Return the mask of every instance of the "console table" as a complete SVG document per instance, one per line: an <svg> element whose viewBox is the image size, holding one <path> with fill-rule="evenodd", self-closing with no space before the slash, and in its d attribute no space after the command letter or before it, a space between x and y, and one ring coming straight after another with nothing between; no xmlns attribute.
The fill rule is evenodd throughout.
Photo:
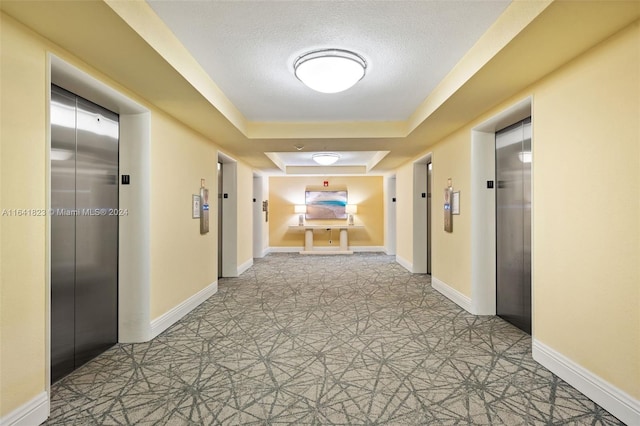
<svg viewBox="0 0 640 426"><path fill-rule="evenodd" d="M304 230L305 234L305 242L304 249L299 254L322 254L326 255L333 254L351 254L354 252L348 249L348 229L362 229L365 227L361 225L348 225L290 225L288 230L300 231ZM337 228L340 232L340 241L339 250L314 250L313 243L313 230L333 230Z"/></svg>

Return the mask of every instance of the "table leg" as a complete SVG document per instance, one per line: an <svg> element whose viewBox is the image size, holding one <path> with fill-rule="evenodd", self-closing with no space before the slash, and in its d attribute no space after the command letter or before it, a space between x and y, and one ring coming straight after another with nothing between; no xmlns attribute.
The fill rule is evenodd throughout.
<svg viewBox="0 0 640 426"><path fill-rule="evenodd" d="M343 251L347 251L348 249L348 233L347 229L340 229L340 250Z"/></svg>
<svg viewBox="0 0 640 426"><path fill-rule="evenodd" d="M305 246L304 250L307 251L312 251L313 249L313 230L311 229L306 229L305 232Z"/></svg>

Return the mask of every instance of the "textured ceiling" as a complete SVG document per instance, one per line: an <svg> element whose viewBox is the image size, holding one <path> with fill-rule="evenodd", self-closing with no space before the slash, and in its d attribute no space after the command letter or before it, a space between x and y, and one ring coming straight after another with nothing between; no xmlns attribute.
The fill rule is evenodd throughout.
<svg viewBox="0 0 640 426"><path fill-rule="evenodd" d="M147 2L111 0L95 1L21 1L1 0L0 10L61 48L72 65L95 70L108 84L128 90L212 141L228 156L243 161L259 173L331 174L336 173L394 173L397 168L428 153L432 145L494 107L524 93L529 94L528 87L605 39L640 18L640 1L513 1L480 38L433 89L419 95L426 98L407 119L396 121L356 120L346 114L336 114L337 121L322 121L322 115L314 115L307 121L254 121L238 100L229 101L235 94L225 92L223 80L204 68L184 45L188 40L179 40ZM251 12L221 12L221 26L234 33L232 40L247 38L260 41L267 36L256 37L256 31L271 32L262 22L279 21L275 8L308 6L315 9L316 2L263 3L229 2L190 2L169 0L166 5L179 6L174 14L193 7L245 8ZM336 151L345 156L351 152L376 152L358 166L345 165L323 170L307 166L310 153L323 150ZM444 7L451 2L371 2L342 5L347 8L365 5L373 9L385 7L398 32L405 27L392 13L404 13L405 9L432 6ZM321 108L313 100L313 93L305 92L294 109L302 110L306 105L329 114L347 104L343 101ZM370 103L394 111L386 94L353 104L350 110L367 109ZM252 91L249 106L257 108L264 102L270 108L270 96ZM254 14L254 6L263 12L262 18L247 26L234 15ZM299 35L301 26L291 21L288 31L280 30L286 44ZM493 6L492 2L470 1L451 4L463 7L458 12L464 15L466 7ZM239 61L246 54L239 49L229 60L215 61L221 65ZM373 12L365 8L362 19L355 19L343 28L354 28ZM286 84L298 84L287 65L283 65ZM413 53L419 59L429 40L422 40ZM215 40L203 40L201 46L205 51L216 44ZM201 21L193 19L193 28L207 24L211 16ZM440 22L430 16L420 16L419 22ZM362 53L366 55L385 50L383 45ZM287 49L285 63L298 53ZM270 90L285 92L284 86L273 85ZM387 25L386 17L377 16L381 27ZM383 44L392 30L386 27L385 36L379 38ZM387 89L393 94L398 80L394 80ZM410 93L421 91L424 87L416 83ZM335 9L333 3L322 3L329 11ZM438 40L448 46L448 38L438 36ZM231 86L241 89L251 82ZM274 51L278 51L278 40L274 40Z"/></svg>
<svg viewBox="0 0 640 426"><path fill-rule="evenodd" d="M407 120L433 89L505 9L511 1L504 0L478 1L237 1L182 1L148 0L151 7L185 46L230 100L249 121L304 122L333 121L384 121ZM362 55L368 62L367 75L357 85L343 93L328 95L312 91L294 77L292 65L297 56L311 50L331 47L352 50Z"/></svg>

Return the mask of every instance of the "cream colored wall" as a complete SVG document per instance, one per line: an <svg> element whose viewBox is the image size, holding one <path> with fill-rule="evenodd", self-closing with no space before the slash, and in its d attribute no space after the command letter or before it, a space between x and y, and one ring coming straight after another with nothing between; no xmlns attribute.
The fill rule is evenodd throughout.
<svg viewBox="0 0 640 426"><path fill-rule="evenodd" d="M537 339L639 400L640 398L640 30L638 22L633 26L592 50L536 86L533 108L533 238L534 334Z"/></svg>
<svg viewBox="0 0 640 426"><path fill-rule="evenodd" d="M396 256L405 266L413 264L413 189L414 185L413 172L413 163L408 163L400 167L396 172Z"/></svg>
<svg viewBox="0 0 640 426"><path fill-rule="evenodd" d="M240 267L253 259L253 209L253 172L251 168L242 162L238 162L237 169L237 192L238 196L237 213L237 263Z"/></svg>
<svg viewBox="0 0 640 426"><path fill-rule="evenodd" d="M533 337L636 399L640 399L640 238L640 53L640 31L636 23L549 75L526 91L516 95L433 146L433 214L432 265L433 275L466 296L471 297L470 262L470 149L472 128L528 96L533 98ZM412 241L408 224L412 223L410 201L412 163L397 169L398 207L398 255L411 260ZM442 190L451 176L455 190L461 190L461 216L454 216L454 233L448 234L443 231Z"/></svg>
<svg viewBox="0 0 640 426"><path fill-rule="evenodd" d="M162 113L155 111L151 118L151 145L152 183L151 206L153 211L151 229L151 320L155 319L217 280L217 231L213 207L217 191L217 148L209 141ZM192 194L198 194L202 177L210 193L210 233L200 235L200 221L192 218L191 201Z"/></svg>
<svg viewBox="0 0 640 426"><path fill-rule="evenodd" d="M191 194L197 193L201 178L205 178L208 186L215 195L217 150L214 144L176 121L145 101L10 18L2 13L0 29L1 54L0 71L1 108L0 113L0 205L2 209L44 209L47 205L47 137L46 120L48 84L47 74L47 51L52 53L115 88L151 111L151 148L152 164L151 203L153 210L151 228L151 320L160 316L217 279L216 226L206 236L200 236L198 220L191 219ZM0 224L0 419L47 389L48 277L46 222L44 217L19 217L1 216ZM239 190L250 194L250 186Z"/></svg>
<svg viewBox="0 0 640 426"><path fill-rule="evenodd" d="M635 398L640 400L640 321L639 304L640 212L640 131L638 120L639 33L637 24L587 53L514 98L534 95L534 233L533 237L534 337ZM16 218L0 217L0 290L0 418L46 389L46 235L44 218ZM53 47L3 15L0 30L1 53L0 204L3 209L46 207L46 49ZM174 212L190 203L190 194L196 190L201 176L209 173L204 164L209 153L202 140L149 105L152 113L152 154L154 158L152 191L153 221L153 265L175 253L171 248L156 249L162 240L192 251L195 259L202 260L196 249L208 246L215 231L203 238L195 235L195 222ZM439 256L433 259L434 274L464 294L470 295L469 283L463 281L469 267L467 237L446 241L438 217L438 192L450 176L456 189L461 189L461 214L468 204L469 177L458 168L469 159L470 128L510 104L506 102L434 146L434 227L433 253L442 250L461 259L455 263ZM405 165L397 171L398 255L412 262L412 165ZM304 187L294 189L284 182L280 192L273 177L270 181L270 234L284 236L282 226L296 221L291 205L304 200L284 199L279 193L304 197ZM179 157L172 169L180 173L181 184L173 184L171 174L158 167L155 159L170 166L169 153L176 149L167 136L185 138L190 159L196 163L193 174L185 169L186 157ZM169 293L178 290L177 274L154 285L153 316L161 315L175 300ZM209 278L212 271L205 266L203 276L195 276L193 291L215 280ZM300 235L271 242L271 246L302 246ZM380 218L378 241L349 241L354 245L382 245L383 222ZM190 233L186 238L158 228L175 224ZM464 215L454 217L454 235L464 229ZM212 162L210 188L214 188L215 157ZM357 220L364 220L365 208L360 206ZM277 216L287 217L287 223L275 224ZM152 267L153 281L162 272ZM192 265L187 253L179 258ZM382 180L376 187L382 200ZM215 259L215 249L205 257ZM329 178L333 185L342 178ZM381 200L376 210L382 212Z"/></svg>
<svg viewBox="0 0 640 426"><path fill-rule="evenodd" d="M47 261L45 255L45 216L7 216L6 211L0 218L0 401L0 418L45 390L47 384L45 343L47 334L45 325L48 312L46 293ZM0 24L0 93L0 205L2 209L38 209L41 213L46 207L46 116L46 56L42 45L38 39L24 33L22 27L2 14Z"/></svg>
<svg viewBox="0 0 640 426"><path fill-rule="evenodd" d="M459 131L432 147L432 276L438 279L466 296L471 297L471 222L470 207L471 203L470 194L470 129L466 128ZM443 192L448 183L450 177L454 191L460 191L460 215L452 215L453 225L453 232L444 232L444 216L443 211L444 197Z"/></svg>
<svg viewBox="0 0 640 426"><path fill-rule="evenodd" d="M354 229L349 232L349 246L384 246L383 182L382 176L332 176L328 177L269 177L269 184L269 238L271 247L302 247L304 243L304 234L287 230L289 225L297 225L299 216L293 212L294 204L305 204L305 192L308 188L316 190L323 189L322 185L324 180L329 180L330 186L326 190L335 190L348 189L349 203L358 204L358 212L355 218L355 224L364 225L366 229ZM314 246L329 246L329 237L333 238L331 245L339 244L339 235L337 231L333 231L333 235L318 232L314 234ZM346 220L328 221L307 221L311 224L336 223L344 224Z"/></svg>

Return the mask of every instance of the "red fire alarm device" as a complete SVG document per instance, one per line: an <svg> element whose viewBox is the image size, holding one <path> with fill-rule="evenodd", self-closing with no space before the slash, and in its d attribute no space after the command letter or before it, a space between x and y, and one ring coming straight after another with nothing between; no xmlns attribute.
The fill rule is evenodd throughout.
<svg viewBox="0 0 640 426"><path fill-rule="evenodd" d="M329 186L329 182L325 180L323 183L324 188L325 187L328 187Z"/></svg>

